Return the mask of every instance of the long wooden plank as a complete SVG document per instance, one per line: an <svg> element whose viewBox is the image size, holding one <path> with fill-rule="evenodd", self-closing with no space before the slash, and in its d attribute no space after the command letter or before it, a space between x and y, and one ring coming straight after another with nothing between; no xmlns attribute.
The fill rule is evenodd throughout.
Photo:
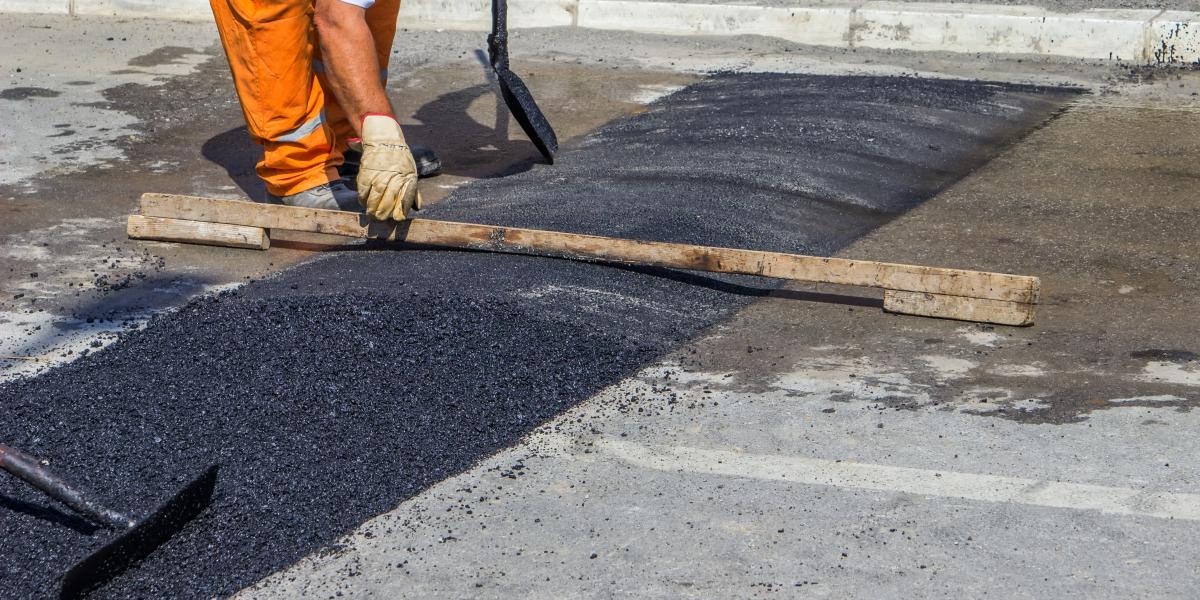
<svg viewBox="0 0 1200 600"><path fill-rule="evenodd" d="M1040 293L1040 280L1036 277L783 253L634 240L569 233L419 219L413 219L399 223L373 221L364 216L353 213L173 195L145 194L141 200L141 214L150 216L400 241L413 244L547 256L725 273L747 274L799 281L860 286L1035 304Z"/></svg>
<svg viewBox="0 0 1200 600"><path fill-rule="evenodd" d="M127 233L130 238L174 242L190 243L249 249L266 250L270 245L270 239L265 229L258 227L196 221L180 220L139 215L130 215L127 224Z"/></svg>

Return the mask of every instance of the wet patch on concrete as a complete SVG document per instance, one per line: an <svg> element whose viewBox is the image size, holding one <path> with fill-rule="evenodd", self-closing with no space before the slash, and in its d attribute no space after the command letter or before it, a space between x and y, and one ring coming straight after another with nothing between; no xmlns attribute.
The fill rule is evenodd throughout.
<svg viewBox="0 0 1200 600"><path fill-rule="evenodd" d="M55 467L114 505L142 511L211 461L225 466L215 505L138 569L104 591L107 597L149 596L206 597L230 593L335 540L366 519L517 440L545 420L642 367L762 295L731 293L740 286L769 291L763 282L464 252L391 251L368 248L333 255L164 316L105 350L39 377L0 386L0 399L11 415L0 424L0 437L50 459ZM461 187L427 216L645 238L827 254L937 193L1054 112L1069 92L971 82L787 75L721 75L660 100L640 115L618 121L564 149L558 164ZM0 513L15 560L0 565L7 587L26 596L49 590L53 576L103 541L25 513ZM12 482L0 481L0 493L28 504L40 499Z"/></svg>
<svg viewBox="0 0 1200 600"><path fill-rule="evenodd" d="M916 320L879 314L853 314L831 305L784 305L773 299L771 308L758 306L740 314L737 322L724 325L719 333L696 344L698 348L678 363L688 379L674 379L672 385L680 390L702 386L748 394L782 394L805 401L845 406L855 409L949 412L1002 419L1028 425L1066 425L1086 422L1102 411L1141 408L1188 413L1200 406L1200 361L1187 358L1186 351L1134 351L1115 356L1085 356L1052 350L1068 346L1059 336L1033 329L1000 328L932 320ZM780 315L781 310L807 313L797 325L778 326L791 320ZM922 332L941 332L943 337L925 337ZM776 330L766 335L759 329L765 325ZM772 315L767 323L758 321L764 315ZM795 347L796 339L809 345Z"/></svg>
<svg viewBox="0 0 1200 600"><path fill-rule="evenodd" d="M1148 349L1130 352L1130 357L1136 359L1141 359L1182 363L1193 361L1200 359L1200 354L1192 351L1175 349Z"/></svg>
<svg viewBox="0 0 1200 600"><path fill-rule="evenodd" d="M132 67L152 67L164 65L183 64L190 64L189 61L181 60L186 57L205 54L193 48L177 46L165 46L145 54L130 59L127 64Z"/></svg>
<svg viewBox="0 0 1200 600"><path fill-rule="evenodd" d="M212 46L214 34L211 24L177 23L162 29L147 21L98 18L83 20L43 15L12 15L5 20L6 51L0 62L8 76L9 90L0 90L0 99L27 98L3 103L7 111L0 139L0 162L6 166L0 173L0 199L11 196L32 196L45 192L29 182L34 176L45 173L45 179L56 179L67 174L121 160L121 145L145 143L136 139L141 129L134 115L97 106L104 89L131 82L152 86L189 73L203 58L204 48ZM118 74L110 73L132 59L146 66ZM71 122L73 134L50 128L50 123ZM161 87L146 96L158 99L169 94ZM44 210L53 214L56 203L47 199ZM149 124L149 128L166 128L168 121ZM177 49L188 46L194 56L184 55ZM49 123L44 115L57 115ZM167 45L167 51L154 50ZM45 143L31 142L50 139Z"/></svg>
<svg viewBox="0 0 1200 600"><path fill-rule="evenodd" d="M24 100L32 98L54 98L60 96L62 92L40 87L12 87L0 91L0 100Z"/></svg>

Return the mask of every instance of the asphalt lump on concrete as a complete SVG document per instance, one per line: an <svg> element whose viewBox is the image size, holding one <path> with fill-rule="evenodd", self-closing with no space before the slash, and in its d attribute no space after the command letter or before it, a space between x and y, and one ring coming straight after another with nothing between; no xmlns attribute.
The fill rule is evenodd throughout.
<svg viewBox="0 0 1200 600"><path fill-rule="evenodd" d="M99 596L199 598L227 595L325 546L361 523L500 449L551 417L631 373L745 305L774 284L769 281L584 264L558 260L447 251L398 251L369 247L335 253L235 291L199 300L98 352L34 378L0 386L0 439L47 459L52 467L114 508L140 514L151 509L211 463L223 466L214 503L203 515L146 561L102 590ZM935 194L1057 111L1070 92L962 81L792 75L718 75L654 103L647 112L618 121L564 148L556 165L468 185L425 213L425 217L768 250L828 254ZM12 599L53 595L57 576L108 540L11 477L0 479L0 590Z"/></svg>

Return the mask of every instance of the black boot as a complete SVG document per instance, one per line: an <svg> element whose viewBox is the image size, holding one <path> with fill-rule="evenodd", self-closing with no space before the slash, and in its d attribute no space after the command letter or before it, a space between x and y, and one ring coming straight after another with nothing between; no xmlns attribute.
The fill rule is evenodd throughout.
<svg viewBox="0 0 1200 600"><path fill-rule="evenodd" d="M412 144L410 148L413 155L419 178L431 177L440 173L441 169L441 164L440 160L433 150L427 147ZM352 182L357 178L362 153L348 148L343 154L344 162L338 169L339 175L345 180Z"/></svg>

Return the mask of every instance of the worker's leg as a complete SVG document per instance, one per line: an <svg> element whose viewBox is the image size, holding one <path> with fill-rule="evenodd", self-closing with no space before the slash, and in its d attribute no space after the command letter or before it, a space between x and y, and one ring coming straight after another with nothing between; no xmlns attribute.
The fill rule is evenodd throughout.
<svg viewBox="0 0 1200 600"><path fill-rule="evenodd" d="M366 13L367 24L371 31L380 67L380 79L386 86L391 52L396 32L400 0L378 0ZM357 136L352 125L332 94L326 94L326 120L334 132L335 145L328 166L337 167L345 178L352 180L357 173L360 154L347 150L347 140ZM432 149L414 144L411 149L421 178L439 174L442 163ZM324 86L324 64L320 61L318 49L318 58L314 64L320 80Z"/></svg>
<svg viewBox="0 0 1200 600"><path fill-rule="evenodd" d="M264 146L264 157L256 169L272 195L282 197L304 192L338 178L336 172L328 166L332 145L332 134L324 119L324 94L314 75L312 65L314 46L312 20L313 0L210 0L222 42L225 49L248 128L254 140Z"/></svg>
<svg viewBox="0 0 1200 600"><path fill-rule="evenodd" d="M367 12L366 17L375 42L378 61L382 69L381 77L386 83L387 75L387 69L390 61L391 51L396 33L400 0L378 0Z"/></svg>
<svg viewBox="0 0 1200 600"><path fill-rule="evenodd" d="M380 79L386 85L392 46L396 31L400 0L377 0L374 5L366 10L366 19L373 38L380 68ZM335 137L335 157L329 166L338 166L342 164L341 154L346 150L346 139L358 137L343 111L331 93L326 98L326 117ZM324 65L318 57L314 67L324 86Z"/></svg>

